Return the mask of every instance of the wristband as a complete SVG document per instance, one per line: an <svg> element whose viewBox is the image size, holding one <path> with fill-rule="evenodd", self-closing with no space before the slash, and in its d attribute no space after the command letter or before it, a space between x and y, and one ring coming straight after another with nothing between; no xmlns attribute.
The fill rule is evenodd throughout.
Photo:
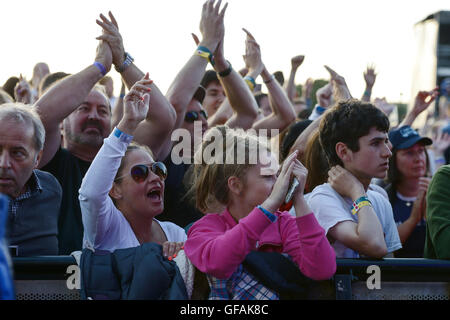
<svg viewBox="0 0 450 320"><path fill-rule="evenodd" d="M269 79L264 81L265 84L269 83L276 78L275 77L273 74L272 74Z"/></svg>
<svg viewBox="0 0 450 320"><path fill-rule="evenodd" d="M362 196L353 202L351 209L352 214L355 215L362 207L367 206L372 206L371 202L370 201L367 196Z"/></svg>
<svg viewBox="0 0 450 320"><path fill-rule="evenodd" d="M198 46L195 52L195 54L204 58L208 61L214 66L213 56L210 50L207 48L203 46Z"/></svg>
<svg viewBox="0 0 450 320"><path fill-rule="evenodd" d="M224 77L228 76L231 72L232 71L232 67L231 63L227 60L228 64L229 64L228 68L223 71L219 72L218 73L219 76L223 78Z"/></svg>
<svg viewBox="0 0 450 320"><path fill-rule="evenodd" d="M365 90L364 92L364 96L370 96L371 94L371 90Z"/></svg>
<svg viewBox="0 0 450 320"><path fill-rule="evenodd" d="M257 208L263 212L266 216L272 223L276 221L277 220L277 216L273 214L267 210L265 209L260 205L258 205Z"/></svg>
<svg viewBox="0 0 450 320"><path fill-rule="evenodd" d="M124 55L124 61L122 65L123 66L117 67L119 66L115 66L116 71L120 73L124 72L127 67L134 61L134 58L127 52L125 52Z"/></svg>
<svg viewBox="0 0 450 320"><path fill-rule="evenodd" d="M122 93L122 95L121 93L119 97L122 99L125 97L125 94Z"/></svg>
<svg viewBox="0 0 450 320"><path fill-rule="evenodd" d="M244 80L247 84L249 87L251 92L252 90L252 93L256 85L255 79L249 76L245 76L244 79Z"/></svg>
<svg viewBox="0 0 450 320"><path fill-rule="evenodd" d="M118 138L121 142L130 143L132 142L133 136L127 134L123 132L116 127L115 128L113 132L114 136Z"/></svg>
<svg viewBox="0 0 450 320"><path fill-rule="evenodd" d="M95 65L101 72L103 76L105 76L107 72L106 68L105 67L102 63L96 61L93 65Z"/></svg>

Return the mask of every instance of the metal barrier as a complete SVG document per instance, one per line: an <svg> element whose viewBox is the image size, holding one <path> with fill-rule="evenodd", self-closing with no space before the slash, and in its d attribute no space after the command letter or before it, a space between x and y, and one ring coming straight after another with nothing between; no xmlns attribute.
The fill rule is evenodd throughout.
<svg viewBox="0 0 450 320"><path fill-rule="evenodd" d="M362 299L369 300L450 300L450 261L444 260L420 259L395 259L387 258L379 260L347 259L337 259L337 272L331 280L317 282L311 287L309 299L320 300L358 300ZM79 271L75 259L71 256L43 256L26 258L20 257L13 258L16 299L21 300L67 300L80 299L79 286Z"/></svg>

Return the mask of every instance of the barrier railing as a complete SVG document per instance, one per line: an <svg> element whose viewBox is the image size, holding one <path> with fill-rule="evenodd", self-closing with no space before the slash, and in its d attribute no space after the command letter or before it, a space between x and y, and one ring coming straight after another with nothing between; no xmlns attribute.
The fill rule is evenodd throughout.
<svg viewBox="0 0 450 320"><path fill-rule="evenodd" d="M401 259L387 258L379 260L349 259L337 259L337 272L331 280L317 282L311 289L309 299L333 299L406 300L420 300L431 299L450 300L450 261L426 259ZM79 270L75 260L72 256L43 256L39 257L19 257L13 258L16 299L21 300L56 300L79 299Z"/></svg>

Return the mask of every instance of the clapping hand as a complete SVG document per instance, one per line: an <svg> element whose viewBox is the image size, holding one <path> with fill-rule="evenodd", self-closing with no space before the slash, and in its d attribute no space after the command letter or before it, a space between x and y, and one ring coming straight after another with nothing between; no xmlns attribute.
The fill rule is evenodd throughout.
<svg viewBox="0 0 450 320"><path fill-rule="evenodd" d="M134 84L124 99L124 106L123 117L119 123L118 128L122 131L128 134L132 135L139 124L142 121L146 118L149 108L151 85L153 81L149 79L149 74L147 73L143 78Z"/></svg>
<svg viewBox="0 0 450 320"><path fill-rule="evenodd" d="M245 50L245 54L243 57L246 67L248 68L249 72L253 71L257 71L258 74L261 73L264 68L264 64L262 63L260 46L256 41L252 34L243 27L243 31L246 33Z"/></svg>
<svg viewBox="0 0 450 320"><path fill-rule="evenodd" d="M112 58L113 62L116 67L120 67L123 65L125 56L125 51L121 34L119 33L119 29L118 24L115 18L111 12L108 13L110 19L106 18L103 14L100 14L101 21L97 19L96 23L102 27L103 31L102 35L97 37L98 40L103 40L108 43L111 49L112 53Z"/></svg>

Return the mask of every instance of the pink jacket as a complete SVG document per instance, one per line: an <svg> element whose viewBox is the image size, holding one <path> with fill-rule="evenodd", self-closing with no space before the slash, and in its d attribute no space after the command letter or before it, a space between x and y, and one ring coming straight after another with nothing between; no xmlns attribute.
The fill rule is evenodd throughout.
<svg viewBox="0 0 450 320"><path fill-rule="evenodd" d="M313 213L300 217L295 218L286 212L276 212L277 219L273 224L263 212L255 207L247 217L243 218L237 223L227 210L219 214L208 214L194 224L188 231L188 238L184 246L185 253L194 265L201 271L220 279L228 279L252 250L271 252L287 253L299 267L304 275L315 280L322 280L331 278L336 271L336 259L334 250L329 244L324 231L315 218Z"/></svg>

